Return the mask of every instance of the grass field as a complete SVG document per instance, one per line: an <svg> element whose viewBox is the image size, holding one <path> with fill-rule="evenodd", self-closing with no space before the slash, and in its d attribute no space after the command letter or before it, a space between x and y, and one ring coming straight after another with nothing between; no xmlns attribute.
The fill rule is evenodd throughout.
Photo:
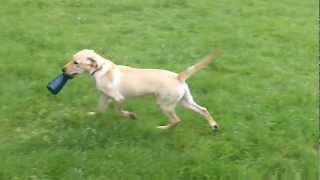
<svg viewBox="0 0 320 180"><path fill-rule="evenodd" d="M318 178L318 147L319 142L318 103L318 1L285 0L277 1L245 0L241 1L205 0L129 0L112 1L108 0L9 0L1 0L0 13L0 83L0 180L85 180L178 179L184 180L193 179L244 179L248 180L265 179L297 179L313 180ZM63 64L69 60L73 53L83 48L90 48L119 64L149 68L162 68L178 72L194 63L212 49L220 48L220 57L209 67L188 80L196 100L209 109L222 128L218 134L213 135L204 119L188 110L179 107L177 111L183 121L175 130L163 131L156 129L157 125L164 124L167 120L158 110L152 97L129 100L126 108L135 111L140 118L136 121L130 121L114 115L113 106L104 114L93 117L87 116L85 112L94 110L98 99L93 80L90 76L80 76L70 81L57 97L47 92L46 83L58 75Z"/></svg>

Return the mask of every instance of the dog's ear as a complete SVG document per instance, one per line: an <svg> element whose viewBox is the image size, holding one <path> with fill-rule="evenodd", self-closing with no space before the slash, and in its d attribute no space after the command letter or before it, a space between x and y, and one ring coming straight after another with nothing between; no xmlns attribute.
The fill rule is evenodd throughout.
<svg viewBox="0 0 320 180"><path fill-rule="evenodd" d="M98 66L97 61L96 62L95 58L91 57L87 57L87 61L88 60L91 62L90 65L91 66L95 68L99 67Z"/></svg>

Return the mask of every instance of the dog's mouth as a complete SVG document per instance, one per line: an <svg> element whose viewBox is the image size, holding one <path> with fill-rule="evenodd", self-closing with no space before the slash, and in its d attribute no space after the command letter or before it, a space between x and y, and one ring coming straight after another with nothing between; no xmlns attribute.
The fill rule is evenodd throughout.
<svg viewBox="0 0 320 180"><path fill-rule="evenodd" d="M74 78L78 73L74 73L70 74L63 73L64 75L65 76L70 79Z"/></svg>

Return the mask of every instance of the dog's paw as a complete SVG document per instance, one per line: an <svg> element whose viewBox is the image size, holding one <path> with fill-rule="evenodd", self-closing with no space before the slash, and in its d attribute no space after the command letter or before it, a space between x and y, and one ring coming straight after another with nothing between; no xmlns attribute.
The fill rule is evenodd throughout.
<svg viewBox="0 0 320 180"><path fill-rule="evenodd" d="M119 114L121 117L130 118L131 120L135 120L137 117L136 113L127 111L123 111Z"/></svg>
<svg viewBox="0 0 320 180"><path fill-rule="evenodd" d="M129 113L129 118L133 120L137 119L137 114L132 112Z"/></svg>
<svg viewBox="0 0 320 180"><path fill-rule="evenodd" d="M87 112L87 115L92 116L96 115L98 113L94 112Z"/></svg>
<svg viewBox="0 0 320 180"><path fill-rule="evenodd" d="M213 133L217 133L219 130L219 126L217 125L212 125L214 126L210 126L210 127L213 132Z"/></svg>
<svg viewBox="0 0 320 180"><path fill-rule="evenodd" d="M161 130L169 129L169 126L165 125L166 126L157 126L158 129L163 129Z"/></svg>

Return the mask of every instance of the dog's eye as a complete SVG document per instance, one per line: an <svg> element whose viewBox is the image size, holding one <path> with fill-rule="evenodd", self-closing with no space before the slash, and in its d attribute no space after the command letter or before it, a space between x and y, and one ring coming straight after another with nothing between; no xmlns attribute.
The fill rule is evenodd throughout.
<svg viewBox="0 0 320 180"><path fill-rule="evenodd" d="M78 62L74 61L74 64L80 64Z"/></svg>

